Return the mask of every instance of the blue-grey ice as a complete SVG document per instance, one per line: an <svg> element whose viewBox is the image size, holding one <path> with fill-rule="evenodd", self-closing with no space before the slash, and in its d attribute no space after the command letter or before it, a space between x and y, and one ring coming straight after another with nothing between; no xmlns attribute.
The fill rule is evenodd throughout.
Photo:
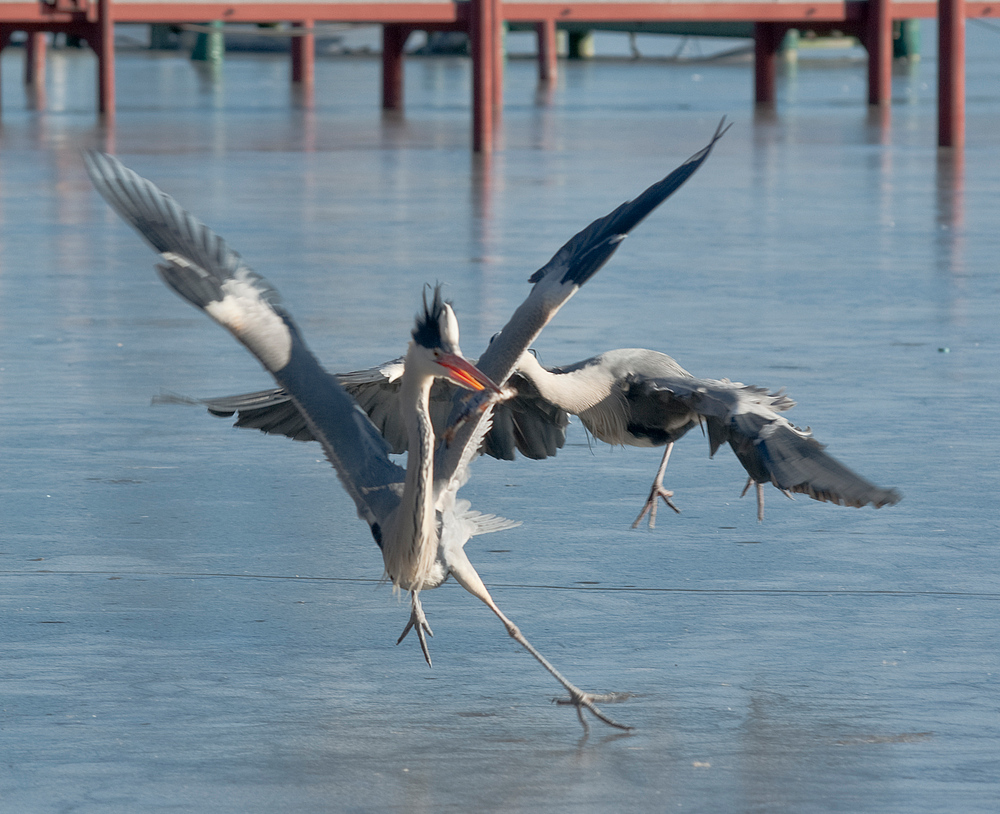
<svg viewBox="0 0 1000 814"><path fill-rule="evenodd" d="M802 59L783 79L775 115L753 114L749 63L567 62L552 93L538 94L531 61L509 61L500 149L488 164L469 157L468 63L452 58L408 60L405 116L381 117L377 60L319 59L315 110L298 109L283 56L228 56L219 83L179 56L120 53L117 127L108 134L93 118L93 61L85 51L51 50L49 111L26 110L15 49L5 49L0 209L0 807L18 812L539 811L991 812L1000 796L1000 691L996 407L1000 393L1000 198L1000 93L995 32L969 23L968 144L962 161L935 149L933 29L925 25L925 59L896 75L889 121L866 108L864 62ZM736 122L701 173L561 311L536 344L542 364L557 365L623 346L668 352L693 372L784 388L830 453L906 499L876 512L772 495L760 525L739 463L690 431L671 454L669 485L682 514L662 513L655 530L630 528L660 451L593 444L576 422L555 459L480 462L463 494L478 509L525 521L523 527L472 539L468 550L491 593L531 640L582 687L635 693L619 712L636 734L581 738L574 716L549 703L551 679L507 638L490 611L450 582L424 599L436 633L433 670L410 644L393 645L410 610L380 580L382 558L316 446L232 428L190 407L149 404L163 390L203 397L272 386L246 351L161 286L145 248L90 187L80 151L109 149L211 224L280 289L328 369L354 371L400 355L424 284L441 280L462 321L462 349L476 356L528 292L527 278L570 234L642 189L700 146L724 113Z"/></svg>

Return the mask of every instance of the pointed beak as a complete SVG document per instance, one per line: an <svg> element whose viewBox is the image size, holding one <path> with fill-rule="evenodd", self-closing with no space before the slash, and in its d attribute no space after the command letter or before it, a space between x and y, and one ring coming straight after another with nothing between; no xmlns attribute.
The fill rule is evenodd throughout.
<svg viewBox="0 0 1000 814"><path fill-rule="evenodd" d="M467 389L477 391L488 390L495 394L499 394L502 392L499 386L463 357L456 354L443 354L437 358L437 363L448 370L452 381Z"/></svg>

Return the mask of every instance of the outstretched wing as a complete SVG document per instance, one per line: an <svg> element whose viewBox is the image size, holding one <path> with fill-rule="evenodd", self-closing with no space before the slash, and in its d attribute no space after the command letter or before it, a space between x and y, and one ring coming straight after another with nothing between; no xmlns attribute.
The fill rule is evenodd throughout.
<svg viewBox="0 0 1000 814"><path fill-rule="evenodd" d="M482 443L482 452L500 460L515 460L515 449L525 457L536 460L554 456L564 446L569 417L566 411L543 398L533 384L515 371L508 379L506 386L517 394L494 406L491 426Z"/></svg>
<svg viewBox="0 0 1000 814"><path fill-rule="evenodd" d="M518 359L562 306L583 285L609 260L627 234L674 192L704 163L715 144L728 129L723 118L709 144L660 181L654 184L633 200L625 203L576 234L541 268L528 279L533 289L477 362L478 369L498 383L505 383L515 369ZM479 447L479 443L490 418L485 413L478 420L470 421L456 433L455 442L438 454L435 464L435 476L440 488L455 488L465 476L464 470ZM451 420L461 411L457 405L453 410Z"/></svg>
<svg viewBox="0 0 1000 814"><path fill-rule="evenodd" d="M385 442L362 410L309 351L290 316L282 307L276 291L215 233L184 210L172 198L107 154L89 152L85 157L90 178L107 203L147 241L162 258L157 271L168 286L228 330L250 350L287 393L304 419L310 435L320 442L346 490L354 500L360 516L370 523L376 541L380 540L380 526L399 503L399 492L406 473L389 460Z"/></svg>
<svg viewBox="0 0 1000 814"><path fill-rule="evenodd" d="M518 394L495 406L493 425L483 441L482 451L495 458L513 461L516 451L533 460L554 456L564 444L568 415L564 411L542 398L531 383L515 373L508 383ZM198 399L166 392L154 397L153 402L204 406L212 415L225 418L237 416L233 426L259 430L267 434L283 435L299 441L315 441L304 417L290 395L281 387L246 394ZM404 360L398 359L371 369L336 375L337 380L358 403L381 434L394 455L406 452L408 442L398 403L399 382ZM445 433L455 387L445 380L437 380L431 390L430 406L436 437Z"/></svg>
<svg viewBox="0 0 1000 814"><path fill-rule="evenodd" d="M257 429L266 434L283 435L299 441L314 441L305 419L292 399L282 387L239 395L198 399L167 392L154 396L153 404L185 404L205 407L210 414L226 419L237 414L233 427Z"/></svg>
<svg viewBox="0 0 1000 814"><path fill-rule="evenodd" d="M227 418L237 414L234 427L256 429L267 434L284 435L298 441L317 441L292 396L283 387L243 394L197 399L170 393L163 393L153 399L153 403L178 403L204 406L212 415ZM335 376L337 381L355 400L368 416L393 453L400 454L406 451L407 439L398 405L399 382L403 368L403 359L399 358L376 367ZM451 391L447 395L449 407ZM443 401L445 397L441 395L437 401Z"/></svg>
<svg viewBox="0 0 1000 814"><path fill-rule="evenodd" d="M631 230L684 184L706 160L715 144L728 129L723 118L708 145L634 199L624 203L607 215L596 220L571 238L549 261L528 279L534 286L526 299L491 343L476 365L497 382L504 382L514 369L519 358L564 303L608 261Z"/></svg>
<svg viewBox="0 0 1000 814"><path fill-rule="evenodd" d="M781 414L795 404L784 393L770 393L765 389L722 380L657 378L644 382L648 397L665 410L682 404L705 419L712 455L724 443L728 442L751 479L759 483L771 483L781 490L805 494L814 499L847 506L860 507L871 504L876 508L897 503L902 497L896 490L879 487L857 474L827 453L824 446L814 439L810 431L797 428Z"/></svg>

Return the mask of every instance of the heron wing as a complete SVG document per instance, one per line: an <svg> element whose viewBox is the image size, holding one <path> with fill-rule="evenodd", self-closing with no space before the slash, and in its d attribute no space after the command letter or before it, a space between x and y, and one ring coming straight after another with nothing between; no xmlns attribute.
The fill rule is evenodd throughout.
<svg viewBox="0 0 1000 814"><path fill-rule="evenodd" d="M530 381L515 371L507 380L507 387L516 391L516 395L494 406L492 426L483 441L482 452L500 460L514 460L515 449L528 458L538 460L554 456L564 445L569 418L567 412L544 398Z"/></svg>
<svg viewBox="0 0 1000 814"><path fill-rule="evenodd" d="M607 215L594 221L567 241L550 260L528 279L534 286L526 299L491 343L476 365L496 382L504 382L514 369L518 359L567 300L605 265L628 234L688 180L706 160L715 144L728 129L723 118L708 145L634 199L624 203Z"/></svg>
<svg viewBox="0 0 1000 814"><path fill-rule="evenodd" d="M92 151L84 156L92 182L111 207L158 252L163 262L157 267L162 279L173 290L227 329L256 356L289 396L304 420L311 436L320 442L362 517L371 525L376 541L380 541L380 526L396 507L406 472L389 460L386 443L358 405L322 366L305 345L294 322L281 305L277 291L226 245L225 241L155 186L108 155Z"/></svg>
<svg viewBox="0 0 1000 814"><path fill-rule="evenodd" d="M508 383L517 389L518 394L496 406L493 425L483 441L482 452L498 459L514 460L516 451L533 460L553 456L564 444L568 417L565 412L541 397L530 382L515 374ZM224 418L237 416L234 427L256 429L267 434L283 435L299 441L315 441L305 418L285 388L273 388L246 394L198 399L170 393L162 393L154 398L154 403L191 404L205 407L212 415ZM400 359L366 370L337 375L337 380L358 403L381 434L393 454L401 454L407 450L407 439L398 404L398 373L392 368L403 365ZM437 380L431 390L431 412L436 434L439 438L446 428L455 387L444 380Z"/></svg>
<svg viewBox="0 0 1000 814"><path fill-rule="evenodd" d="M529 382L519 378L514 396L497 405L494 423L483 442L482 451L498 459L513 460L518 450L526 457L537 459L554 455L564 442L568 419L565 413L541 398ZM338 375L338 380L358 402L396 454L407 451L408 440L398 403L398 395L404 360L400 358L369 369ZM429 405L436 437L442 437L448 426L448 419L456 394L463 397L465 393L447 380L437 379L431 389Z"/></svg>
<svg viewBox="0 0 1000 814"><path fill-rule="evenodd" d="M607 215L596 220L575 235L543 266L528 279L534 285L526 298L477 362L479 369L496 382L504 383L515 369L517 361L566 301L608 261L627 234L691 177L705 161L716 143L728 129L723 118L709 144L661 180L648 188L636 198L621 205ZM461 472L472 456L468 448L482 432L477 425L490 418L485 414L477 421L470 421L456 434L455 442L437 455L435 473L440 488L454 488L466 477ZM456 405L449 420L454 420L460 408Z"/></svg>
<svg viewBox="0 0 1000 814"><path fill-rule="evenodd" d="M689 379L652 379L645 384L650 399L671 410L683 404L706 421L712 454L727 441L750 477L758 483L770 482L781 490L805 494L814 499L853 507L893 505L902 498L896 490L879 487L859 475L826 452L824 446L814 439L810 431L797 428L779 413L787 410L795 403L782 393L770 393L766 389L723 380Z"/></svg>
<svg viewBox="0 0 1000 814"><path fill-rule="evenodd" d="M153 399L154 403L189 404L203 406L213 415L223 418L238 415L233 427L257 429L266 434L283 435L299 441L315 441L305 419L287 391L281 388L272 389L240 395L197 399L170 393L162 393Z"/></svg>

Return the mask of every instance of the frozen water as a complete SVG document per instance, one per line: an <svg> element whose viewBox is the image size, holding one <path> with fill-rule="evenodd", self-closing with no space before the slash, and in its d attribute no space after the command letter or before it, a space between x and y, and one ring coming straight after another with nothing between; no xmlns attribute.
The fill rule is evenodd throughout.
<svg viewBox="0 0 1000 814"><path fill-rule="evenodd" d="M283 56L228 56L218 81L178 56L119 55L117 127L109 133L94 122L91 56L51 52L47 112L25 110L16 51L4 51L4 119L0 142L0 802L9 812L546 811L988 812L1000 797L998 476L997 405L1000 394L1000 91L995 33L970 25L968 146L962 163L935 151L934 59L896 76L891 122L864 106L864 63L803 64L783 78L777 115L753 114L748 63L565 63L552 93L537 92L531 62L510 62L500 149L486 165L469 157L468 63L444 58L408 61L405 117L377 111L378 63L365 58L320 60L315 111L297 108ZM158 282L151 253L89 187L79 150L108 147L214 227L281 291L315 351L333 371L362 368L402 353L424 283L444 280L462 323L463 349L475 355L527 293L526 277L577 229L643 189L705 144L723 113L736 123L700 172L627 240L611 263L563 310L537 343L545 363L568 363L612 347L642 346L669 352L692 372L790 390L795 418L859 472L906 495L896 508L851 510L767 492L767 520L759 526L737 461L692 433L676 449L666 480L684 514L661 511L657 530L629 530L656 468L660 451L593 447L576 424L561 455L547 462L479 462L464 494L479 509L526 521L519 529L473 539L467 548L500 605L571 679L587 689L631 691L636 697L608 711L638 729L629 737L596 727L585 741L572 711L548 703L558 688L481 605L452 583L425 596L435 668L428 671L413 640L393 646L409 612L379 580L382 559L317 447L233 429L193 408L149 406L161 388L202 397L269 387L269 379L239 345Z"/></svg>

